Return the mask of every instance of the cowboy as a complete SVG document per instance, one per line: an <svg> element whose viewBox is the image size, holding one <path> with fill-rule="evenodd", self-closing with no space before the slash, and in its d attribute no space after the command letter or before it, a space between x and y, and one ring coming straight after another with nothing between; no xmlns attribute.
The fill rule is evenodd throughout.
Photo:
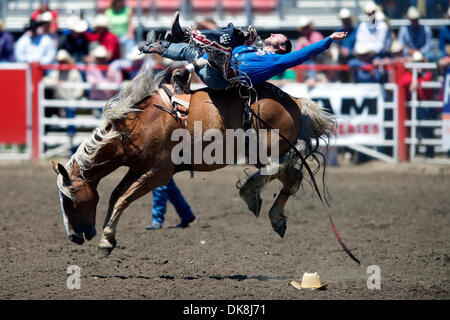
<svg viewBox="0 0 450 320"><path fill-rule="evenodd" d="M142 53L156 53L171 60L191 62L177 73L181 83L187 83L191 73L195 71L203 82L209 87L216 90L225 90L231 87L235 80L239 81L243 80L249 85L258 85L285 70L298 65L329 48L333 40L343 40L346 36L347 32L336 32L324 39L299 50L291 52L292 44L284 34L273 34L264 41L264 45L260 49L254 45L241 45L245 42L250 43L249 37L255 44L256 40L250 26L241 41L238 32L236 37L236 30L231 23L225 28L218 30L192 31L191 38L195 42L203 42L209 45L198 48L189 44L171 40L183 38L183 32L178 23L177 17L175 17L171 30L165 40L155 42L151 32L147 42L142 42L139 47ZM221 61L214 58L221 55L214 54L222 48L229 57L229 61ZM223 62L228 69L224 71ZM218 40L212 42L210 39ZM223 45L224 42L229 46Z"/></svg>

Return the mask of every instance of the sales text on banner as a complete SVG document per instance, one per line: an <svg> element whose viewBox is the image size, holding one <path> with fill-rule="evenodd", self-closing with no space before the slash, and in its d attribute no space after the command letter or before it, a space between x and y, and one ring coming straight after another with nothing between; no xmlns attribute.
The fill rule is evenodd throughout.
<svg viewBox="0 0 450 320"><path fill-rule="evenodd" d="M384 103L382 86L378 84L342 84L330 83L318 84L311 88L304 84L293 83L291 84L286 84L281 88L291 95L298 98L307 98L313 100L333 114L336 118L338 127L336 133L336 143L348 145L378 145L384 143L384 132L383 128L384 114Z"/></svg>

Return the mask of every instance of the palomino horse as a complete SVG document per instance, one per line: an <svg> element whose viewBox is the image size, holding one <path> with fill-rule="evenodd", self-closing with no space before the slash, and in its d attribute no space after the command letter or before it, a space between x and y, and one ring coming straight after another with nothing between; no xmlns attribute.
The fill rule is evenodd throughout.
<svg viewBox="0 0 450 320"><path fill-rule="evenodd" d="M57 181L65 229L69 239L78 244L91 239L96 235L95 222L97 205L99 198L97 187L100 180L121 166L129 167L129 170L111 194L97 254L99 258L107 257L116 245L115 234L120 216L131 203L155 188L167 184L174 173L188 169L196 171L210 171L225 167L226 163L181 165L175 165L171 159L171 151L178 142L170 140L172 133L177 127L177 122L172 115L156 107L164 105L164 100L158 90L164 75L153 78L148 71L143 71L117 96L108 101L103 111L102 125L93 132L81 145L65 166L53 163L54 169L58 175ZM310 140L330 136L334 128L334 121L330 116L310 100L293 98L274 86L266 83L255 88L259 99L249 107L264 121L262 122L253 117L251 127L256 129L267 128L266 123L279 130L280 135L288 139L288 143L279 137L279 150L280 158L278 172L270 176L262 175L261 169L247 179L240 189L240 195L254 214L258 217L261 205L260 192L264 185L276 178L282 182L283 187L269 213L273 229L282 237L286 229L286 218L283 213L283 209L289 197L296 192L303 177L303 164L298 152L291 152L294 144L304 157L315 156ZM205 88L192 93L187 128L192 136L194 121L201 121L203 130L216 129L224 133L228 129L242 128L242 99L236 90L218 92ZM267 145L271 142L269 130L267 137Z"/></svg>

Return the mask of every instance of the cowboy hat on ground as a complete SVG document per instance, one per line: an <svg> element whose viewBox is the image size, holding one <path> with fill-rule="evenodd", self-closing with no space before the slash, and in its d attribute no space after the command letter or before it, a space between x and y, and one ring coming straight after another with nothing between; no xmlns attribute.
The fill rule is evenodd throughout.
<svg viewBox="0 0 450 320"><path fill-rule="evenodd" d="M313 273L309 273L305 272L300 283L294 280L291 281L291 285L296 288L299 289L309 289L316 290L314 289L322 290L326 288L328 284L328 283L321 284L320 279L320 278L317 272Z"/></svg>

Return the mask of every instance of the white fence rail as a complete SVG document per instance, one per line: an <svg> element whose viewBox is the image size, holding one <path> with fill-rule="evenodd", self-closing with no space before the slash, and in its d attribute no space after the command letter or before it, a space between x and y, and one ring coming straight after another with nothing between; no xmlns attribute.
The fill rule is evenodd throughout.
<svg viewBox="0 0 450 320"><path fill-rule="evenodd" d="M443 146L442 133L442 119L432 119L426 120L418 119L417 113L418 108L439 109L443 108L443 102L434 100L419 100L418 92L419 88L419 72L422 70L432 70L437 68L436 63L406 63L405 67L411 70L412 76L412 84L414 89L411 93L411 100L405 105L410 108L411 112L410 120L405 121L405 125L410 128L410 135L405 141L409 146L409 157L410 161L414 160L417 156L417 151L418 147L430 147L434 148L434 153L444 153L448 151L441 147ZM420 85L421 88L426 89L441 89L444 84L440 81L423 81ZM422 128L434 128L432 137L423 138L418 136L418 131ZM450 164L450 159L440 159L439 162L445 162Z"/></svg>

